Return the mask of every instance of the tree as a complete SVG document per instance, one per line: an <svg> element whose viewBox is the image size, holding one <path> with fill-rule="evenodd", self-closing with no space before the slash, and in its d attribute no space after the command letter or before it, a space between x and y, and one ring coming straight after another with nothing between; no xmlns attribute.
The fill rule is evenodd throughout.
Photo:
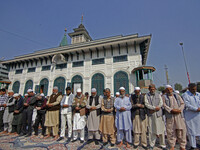
<svg viewBox="0 0 200 150"><path fill-rule="evenodd" d="M197 82L197 92L200 92L200 82Z"/></svg>
<svg viewBox="0 0 200 150"><path fill-rule="evenodd" d="M180 91L182 90L182 85L178 83L175 83L174 85L174 89Z"/></svg>
<svg viewBox="0 0 200 150"><path fill-rule="evenodd" d="M163 92L161 91L165 90L165 87L163 86L161 86L157 88L157 90Z"/></svg>

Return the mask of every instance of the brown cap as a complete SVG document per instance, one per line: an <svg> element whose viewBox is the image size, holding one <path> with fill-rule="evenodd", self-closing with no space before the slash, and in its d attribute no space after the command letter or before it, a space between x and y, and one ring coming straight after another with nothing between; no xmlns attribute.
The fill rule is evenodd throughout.
<svg viewBox="0 0 200 150"><path fill-rule="evenodd" d="M155 84L151 84L150 83L149 88L156 88Z"/></svg>

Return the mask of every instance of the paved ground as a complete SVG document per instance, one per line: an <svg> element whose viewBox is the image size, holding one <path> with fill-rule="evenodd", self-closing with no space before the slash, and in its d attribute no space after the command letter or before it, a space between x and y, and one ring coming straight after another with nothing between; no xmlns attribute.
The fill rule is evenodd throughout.
<svg viewBox="0 0 200 150"><path fill-rule="evenodd" d="M53 140L53 138L45 139L41 139L40 136L34 137L29 137L9 135L0 135L0 150L20 150L24 149L31 150L49 150L47 149L56 150L98 150L102 149L103 150L130 150L126 148L125 145L122 147L114 146L116 147L111 148L109 144L105 146L101 143L99 145L95 145L94 142L89 144L86 144L86 142L81 144L79 141L77 141L73 143L72 142L66 143L66 139L59 142ZM156 146L154 149L155 150L159 150L161 149ZM142 146L137 149L139 150L143 150ZM179 148L178 144L176 147L177 150L179 149ZM132 145L130 149L134 149Z"/></svg>

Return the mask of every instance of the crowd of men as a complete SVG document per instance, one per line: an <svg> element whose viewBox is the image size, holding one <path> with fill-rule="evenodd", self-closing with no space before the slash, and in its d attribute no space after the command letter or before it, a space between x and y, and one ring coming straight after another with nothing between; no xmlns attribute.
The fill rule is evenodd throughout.
<svg viewBox="0 0 200 150"><path fill-rule="evenodd" d="M27 137L32 136L32 129L34 129L34 136L38 136L38 129L41 125L42 130L41 137L46 139L53 136L56 141L66 140L66 142L73 142L77 141L79 135L80 143L85 142L85 129L87 130L88 136L87 144L88 144L94 141L97 146L102 138L104 147L110 142L112 147L117 143L119 147L125 144L127 148L130 148L132 144L136 148L140 145L144 148L154 149L157 137L160 141L159 144L162 149L166 149L166 138L171 150L173 150L177 141L180 146L180 150L186 150L187 138L192 150L197 148L196 140L200 135L200 131L198 126L200 123L200 95L197 91L197 87L195 83L190 83L188 86L188 90L181 96L173 91L173 88L169 85L167 85L165 91L162 95L156 92L156 88L154 84L149 85L149 93L142 95L139 87L135 87L134 93L129 96L125 94L125 88L121 87L114 97L112 96L109 88L104 89L102 96L98 96L95 88L91 88L91 97L88 93L82 94L81 88L78 88L75 96L72 92L70 87L66 87L66 94L64 95L58 92L58 87L54 87L52 95L47 98L43 94L35 94L32 89L29 89L24 97L10 90L7 95L5 88L0 90L0 119L1 135L6 134L13 134ZM65 135L66 127L68 132L66 139ZM35 117L35 111L37 115Z"/></svg>

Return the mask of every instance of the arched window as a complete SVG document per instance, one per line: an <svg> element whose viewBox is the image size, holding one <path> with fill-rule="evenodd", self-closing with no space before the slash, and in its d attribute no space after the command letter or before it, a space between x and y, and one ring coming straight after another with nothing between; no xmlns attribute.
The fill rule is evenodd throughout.
<svg viewBox="0 0 200 150"><path fill-rule="evenodd" d="M79 75L77 75L73 77L71 82L72 86L72 88L75 95L76 93L77 88L79 88L83 89L83 80L81 76Z"/></svg>
<svg viewBox="0 0 200 150"><path fill-rule="evenodd" d="M120 86L121 87L124 87L126 90L126 94L129 94L129 83L128 74L126 72L122 71L117 71L119 72L115 73L114 78L114 91L115 93L114 94L119 91Z"/></svg>
<svg viewBox="0 0 200 150"><path fill-rule="evenodd" d="M97 92L97 95L103 95L104 85L104 77L101 73L97 73L93 75L92 78L92 88L96 88Z"/></svg>
<svg viewBox="0 0 200 150"><path fill-rule="evenodd" d="M46 97L48 93L48 88L49 82L47 78L45 78L41 80L40 83L40 88L41 92L43 92Z"/></svg>
<svg viewBox="0 0 200 150"><path fill-rule="evenodd" d="M15 82L14 83L12 89L14 93L19 93L20 83L21 82L17 81Z"/></svg>
<svg viewBox="0 0 200 150"><path fill-rule="evenodd" d="M59 77L55 79L54 82L54 86L57 86L58 87L58 91L63 93L62 94L66 93L65 92L65 82L66 82L64 77Z"/></svg>
<svg viewBox="0 0 200 150"><path fill-rule="evenodd" d="M33 81L32 80L28 80L25 85L24 94L27 93L28 88L29 89L33 89Z"/></svg>

